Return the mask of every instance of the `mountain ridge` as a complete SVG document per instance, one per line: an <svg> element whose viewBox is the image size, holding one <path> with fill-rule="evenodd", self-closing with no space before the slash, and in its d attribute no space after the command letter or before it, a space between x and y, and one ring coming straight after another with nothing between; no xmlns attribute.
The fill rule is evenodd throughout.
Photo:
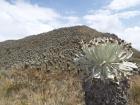
<svg viewBox="0 0 140 105"><path fill-rule="evenodd" d="M46 33L43 33L36 35L29 36L18 40L12 40L1 42L0 43L0 67L1 69L18 68L36 67L40 68L42 67L45 69L65 69L69 70L70 69L74 69L76 68L73 63L73 58L75 54L79 52L81 47L79 43L81 40L88 41L95 37L111 37L120 40L115 34L106 33L102 33L97 31L96 30L86 26L76 26L72 27L69 27L56 29ZM140 57L140 53L138 50L134 49L134 53L133 60L137 59L139 62ZM53 68L56 67L58 68Z"/></svg>

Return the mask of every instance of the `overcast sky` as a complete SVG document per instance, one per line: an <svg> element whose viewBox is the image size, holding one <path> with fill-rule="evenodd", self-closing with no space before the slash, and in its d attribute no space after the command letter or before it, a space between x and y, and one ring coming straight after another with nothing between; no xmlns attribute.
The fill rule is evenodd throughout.
<svg viewBox="0 0 140 105"><path fill-rule="evenodd" d="M0 41L2 41L12 39L17 39L22 38L26 36L40 33L49 31L56 28L67 26L82 25L86 25L91 27L99 31L104 32L108 32L117 34L119 37L124 39L129 42L131 42L134 47L140 50L140 46L139 41L140 43L140 0L0 0Z"/></svg>

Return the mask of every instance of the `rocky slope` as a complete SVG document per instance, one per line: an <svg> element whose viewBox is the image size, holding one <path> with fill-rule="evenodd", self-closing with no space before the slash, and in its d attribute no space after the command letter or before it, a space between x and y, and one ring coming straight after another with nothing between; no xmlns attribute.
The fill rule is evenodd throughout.
<svg viewBox="0 0 140 105"><path fill-rule="evenodd" d="M38 35L35 35L31 36L18 40L11 40L3 42L0 42L0 69L6 69L13 68L15 69L24 68L22 69L31 68L45 69L49 70L54 69L67 70L71 70L75 69L75 65L74 64L73 59L75 56L75 54L79 52L81 47L79 42L82 40L87 41L95 37L111 37L115 38L119 40L119 39L116 35L107 33L102 33L90 28L86 26L76 26L74 27L62 28L51 31L47 33L42 33ZM140 60L140 52L134 49L134 53L133 60L136 60L138 63Z"/></svg>

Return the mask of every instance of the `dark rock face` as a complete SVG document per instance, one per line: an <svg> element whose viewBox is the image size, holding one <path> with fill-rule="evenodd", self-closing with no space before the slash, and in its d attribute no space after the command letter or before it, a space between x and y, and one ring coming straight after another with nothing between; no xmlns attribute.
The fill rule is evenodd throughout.
<svg viewBox="0 0 140 105"><path fill-rule="evenodd" d="M86 105L126 105L128 104L127 100L128 102L128 97L127 92L128 88L128 84L123 85L119 85L111 81L109 81L105 82L98 79L94 79L93 81L89 80L89 81L84 82L83 87L85 91L85 99Z"/></svg>

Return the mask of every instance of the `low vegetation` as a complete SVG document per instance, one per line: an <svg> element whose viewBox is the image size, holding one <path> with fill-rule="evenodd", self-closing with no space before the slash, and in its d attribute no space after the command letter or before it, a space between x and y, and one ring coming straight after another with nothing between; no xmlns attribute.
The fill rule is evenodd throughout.
<svg viewBox="0 0 140 105"><path fill-rule="evenodd" d="M134 77L133 77L131 81L129 82L131 82L130 89L130 105L140 105L140 76L136 76Z"/></svg>
<svg viewBox="0 0 140 105"><path fill-rule="evenodd" d="M0 71L0 105L84 105L84 94L82 90L82 87L81 82L76 74L72 73L69 74L68 72L53 72L49 73L44 71L36 70L14 70L10 71Z"/></svg>
<svg viewBox="0 0 140 105"><path fill-rule="evenodd" d="M0 105L85 105L84 100L84 92L82 91L81 82L77 77L76 74L72 73L70 74L66 72L59 72L47 73L43 71L33 70L28 71L26 70L22 71L18 70L13 70L11 71L0 71ZM140 76L137 76L132 78L130 89L130 105L140 105Z"/></svg>

